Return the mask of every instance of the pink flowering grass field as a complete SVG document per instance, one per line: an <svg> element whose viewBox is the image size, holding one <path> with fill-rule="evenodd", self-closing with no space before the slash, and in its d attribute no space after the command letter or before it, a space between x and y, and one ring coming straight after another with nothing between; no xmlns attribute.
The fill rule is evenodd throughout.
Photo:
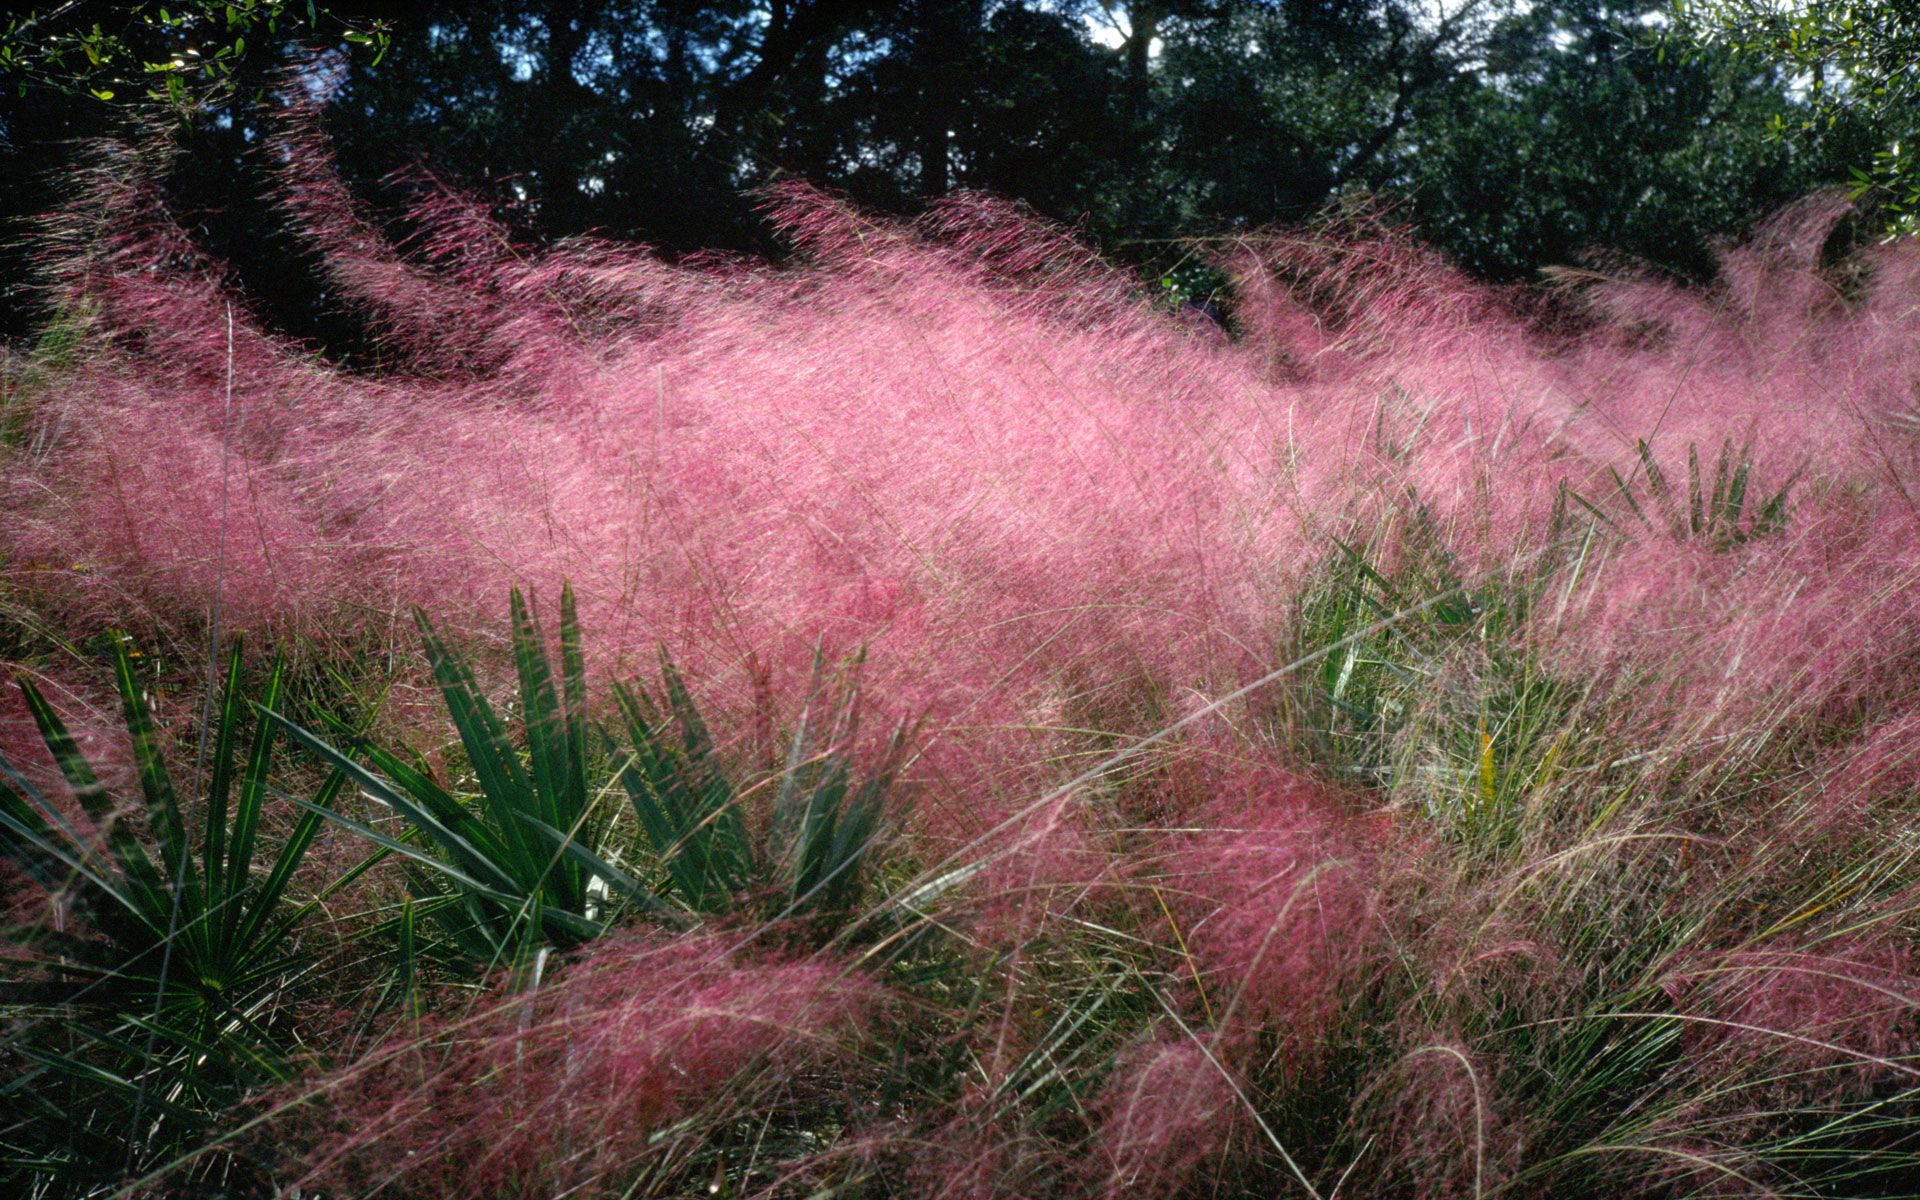
<svg viewBox="0 0 1920 1200"><path fill-rule="evenodd" d="M1895 1197L1920 1193L1920 247L1830 251L1845 204L1815 197L1725 250L1717 283L1688 291L1649 275L1568 272L1532 291L1479 286L1376 216L1201 245L1233 283L1228 325L1166 310L1074 238L990 197L964 196L899 225L795 185L765 198L794 260L669 262L629 244L527 241L423 174L409 213L367 213L341 186L311 122L294 118L276 146L282 216L376 348L347 363L279 335L165 208L166 156L146 145L104 147L42 236L50 326L0 376L0 649L13 677L0 704L0 872L7 936L0 1000L0 1189L17 1196L1574 1197Z"/></svg>

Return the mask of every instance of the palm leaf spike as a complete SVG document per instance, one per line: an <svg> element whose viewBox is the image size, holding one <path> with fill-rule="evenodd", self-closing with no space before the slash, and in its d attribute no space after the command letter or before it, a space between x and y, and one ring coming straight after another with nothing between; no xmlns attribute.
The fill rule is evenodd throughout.
<svg viewBox="0 0 1920 1200"><path fill-rule="evenodd" d="M1738 465L1734 470L1729 484L1726 507L1729 529L1737 534L1740 520L1743 510L1750 477L1751 460L1744 452Z"/></svg>
<svg viewBox="0 0 1920 1200"><path fill-rule="evenodd" d="M58 1044L15 1039L10 1045L32 1068L4 1090L10 1108L59 1154L104 1136L122 1144L129 1116L146 1154L171 1153L247 1086L287 1078L282 1046L269 1018L281 981L295 965L282 948L293 931L324 899L377 861L372 857L293 910L284 912L287 891L320 819L305 815L277 853L264 885L252 882L249 867L264 798L273 731L264 721L256 731L237 802L233 794L245 707L240 698L240 649L231 650L215 729L208 730L215 747L204 811L211 828L191 842L125 642L116 649L116 678L154 836L178 886L168 879L117 813L64 723L29 679L19 682L44 744L102 836L82 835L13 765L0 758L0 852L50 889L64 892L83 908L88 937L59 937L56 956L39 961L52 975L43 979L0 979L0 1005L58 1009ZM307 807L330 806L345 781L335 773Z"/></svg>
<svg viewBox="0 0 1920 1200"><path fill-rule="evenodd" d="M239 797L235 806L224 874L231 888L243 888L249 879L259 828L259 817L267 797L269 773L278 730L273 722L257 718L254 739L241 777ZM267 710L277 710L281 704L284 676L284 660L276 653L260 703ZM238 909L230 909L225 915L229 930L234 929L241 919ZM329 781L335 794L344 783L344 775L338 783Z"/></svg>
<svg viewBox="0 0 1920 1200"><path fill-rule="evenodd" d="M1790 475L1782 485L1763 505L1753 524L1752 534L1756 536L1771 531L1785 522L1791 490L1798 482L1807 469L1807 462L1803 461Z"/></svg>
<svg viewBox="0 0 1920 1200"><path fill-rule="evenodd" d="M821 892L819 907L840 908L851 899L858 888L858 869L878 838L884 815L884 803L905 760L912 724L904 719L896 723L877 769L859 786L826 847L817 882L812 886ZM804 893L795 899L803 903L811 898Z"/></svg>
<svg viewBox="0 0 1920 1200"><path fill-rule="evenodd" d="M897 723L875 772L855 787L852 782L850 754L860 720L860 693L856 683L838 703L823 742L813 745L814 714L825 693L823 653L817 649L809 696L791 748L773 823L774 844L770 856L783 874L780 892L783 914L810 909L837 908L855 893L860 866L878 835L886 796L906 752L908 723Z"/></svg>
<svg viewBox="0 0 1920 1200"><path fill-rule="evenodd" d="M1688 527L1690 532L1696 536L1706 531L1709 516L1702 493L1702 477L1696 444L1688 443Z"/></svg>
<svg viewBox="0 0 1920 1200"><path fill-rule="evenodd" d="M202 910L199 874L192 869L181 810L160 749L158 737L144 693L136 678L128 639L123 635L115 638L115 670L128 732L131 738L137 776L149 811L151 829L170 880L178 881L181 920L189 925L197 920Z"/></svg>
<svg viewBox="0 0 1920 1200"><path fill-rule="evenodd" d="M569 766L582 810L585 806L588 787L587 757L589 732L584 661L574 594L570 584L563 584L561 598L560 641L563 690L569 752Z"/></svg>
<svg viewBox="0 0 1920 1200"><path fill-rule="evenodd" d="M449 854L456 863L441 863L415 848L377 834L360 824L334 814L332 819L406 857L424 862L452 880L508 897L518 884L497 855L484 852L455 830L442 823L405 788L390 785L345 754L277 713L263 709L263 715L278 724L297 742L338 771L371 798L398 813ZM464 866L473 868L472 876L459 869Z"/></svg>
<svg viewBox="0 0 1920 1200"><path fill-rule="evenodd" d="M525 772L501 722L463 658L453 652L437 634L424 610L416 608L415 617L429 662L439 682L444 701L480 785L481 798L493 820L493 829L504 844L501 853L490 858L489 866L503 870L519 885L530 884L546 857L520 819L520 813L536 811L532 797L533 785Z"/></svg>
<svg viewBox="0 0 1920 1200"><path fill-rule="evenodd" d="M1666 479L1653 454L1648 443L1644 439L1636 442L1638 454L1647 478L1649 492L1664 508L1668 505L1670 494Z"/></svg>
<svg viewBox="0 0 1920 1200"><path fill-rule="evenodd" d="M860 694L856 681L839 707L822 748L819 773L814 782L799 841L800 869L796 874L792 899L795 904L813 893L834 870L831 851L844 815L853 814L846 797L851 786L848 755L858 733Z"/></svg>
<svg viewBox="0 0 1920 1200"><path fill-rule="evenodd" d="M186 878L206 880L206 891L185 895L176 933L200 980L217 986L273 948L311 908L311 904L273 925L268 924L314 837L320 817L304 814L278 851L265 882L256 889L249 873L272 753L273 727L264 721L255 735L237 804L218 804L210 794L207 805L210 830L203 840L198 868L188 856ZM170 918L169 889L143 848L118 822L110 823L109 838L122 879L134 886L109 889L154 936L163 937ZM21 683L45 739L70 782L78 781L82 787L95 778L62 722L28 680ZM222 702L212 783L231 789L242 705ZM344 786L345 776L335 772L306 805L330 807ZM84 839L63 824L71 861L84 863L91 854ZM231 695L239 693L240 646L236 645L229 661L227 685ZM280 692L281 664L276 661L265 696L276 701ZM111 867L94 859L92 876ZM164 774L164 765L154 760L147 769ZM41 806L57 817L57 810L43 802Z"/></svg>
<svg viewBox="0 0 1920 1200"><path fill-rule="evenodd" d="M152 928L144 895L128 888L124 873L100 857L88 843L61 818L56 807L45 800L13 764L0 755L0 774L7 786L0 786L0 843L0 852L51 893L66 885L79 884L82 903L105 898L113 903L103 906L108 920L116 913L133 914L141 931Z"/></svg>
<svg viewBox="0 0 1920 1200"><path fill-rule="evenodd" d="M1725 439L1717 456L1709 508L1708 525L1721 527L1725 532L1722 536L1730 536L1738 531L1739 509L1737 503L1730 503L1734 453L1731 439Z"/></svg>
<svg viewBox="0 0 1920 1200"><path fill-rule="evenodd" d="M125 910L158 929L165 922L167 886L145 849L114 813L102 785L66 727L32 681L22 678L18 682L39 732L68 785L90 819L104 834L115 864L127 888ZM77 835L72 842L82 855L91 857L93 851ZM42 811L54 812L50 805Z"/></svg>
<svg viewBox="0 0 1920 1200"><path fill-rule="evenodd" d="M618 774L648 842L684 902L697 912L724 909L753 873L752 854L737 807L737 795L714 759L712 737L664 647L661 656L666 711L643 690L617 685L614 691L627 725L628 747L617 748L622 760ZM680 745L668 740L677 726Z"/></svg>
<svg viewBox="0 0 1920 1200"><path fill-rule="evenodd" d="M57 887L62 877L52 870L56 865L83 872L113 870L112 865L101 858L93 843L71 825L56 806L47 802L36 788L4 755L0 755L0 772L6 786L0 786L0 812L10 815L14 823L5 827L22 842L0 841L0 849L37 879L44 879ZM73 739L29 679L21 675L17 680L45 741L49 726L70 750ZM75 776L92 780L92 771L76 750L70 771L62 764L63 775L76 793L81 790L72 783ZM90 815L100 800L96 791L81 802ZM49 745L57 760L62 756Z"/></svg>
<svg viewBox="0 0 1920 1200"><path fill-rule="evenodd" d="M820 696L824 671L824 655L821 647L816 645L806 697L801 709L772 808L771 829L772 844L770 868L781 872L792 882L801 874L805 847L804 834L811 797L805 796L805 776L812 773L810 760L812 725L815 705Z"/></svg>
<svg viewBox="0 0 1920 1200"><path fill-rule="evenodd" d="M588 811L584 772L575 765L584 758L574 745L575 717L556 688L542 630L517 588L511 594L513 656L519 678L524 722L533 787L530 808L519 815L532 816L554 828L576 834ZM553 891L553 897L564 909L584 909L586 877L574 860L554 857L542 846L538 861L529 863L544 886L535 891ZM584 687L583 680L568 680L563 686L571 693ZM570 624L570 612L563 611L563 624ZM571 636L577 656L577 634Z"/></svg>
<svg viewBox="0 0 1920 1200"><path fill-rule="evenodd" d="M271 926L266 924L282 901L297 869L316 838L320 825L345 789L346 777L341 771L331 772L312 800L300 801L303 810L260 886L247 897L248 881L244 872L235 878L233 913L245 915L228 939L232 946L252 957L276 947L320 902L369 869L386 854L382 851L362 861L309 901ZM259 800L250 800L256 819ZM265 721L260 736L266 737ZM244 896L246 904L237 902Z"/></svg>
<svg viewBox="0 0 1920 1200"><path fill-rule="evenodd" d="M619 867L594 852L579 841L530 818L528 823L554 845L558 851L579 863L603 882L609 895L631 901L654 917L677 927L685 927L681 917L648 888Z"/></svg>
<svg viewBox="0 0 1920 1200"><path fill-rule="evenodd" d="M510 598L511 652L518 680L522 738L517 744L464 659L440 637L423 610L414 611L426 654L478 785L476 809L398 755L375 746L360 746L350 755L275 713L267 715L304 747L345 775L349 782L411 824L409 838L393 839L361 823L310 807L310 814L336 823L406 860L418 916L432 916L456 951L491 965L515 963L533 942L581 942L605 932L589 893L605 822L594 822L587 767L584 663L571 589L563 592L558 679L533 604L516 588Z"/></svg>
<svg viewBox="0 0 1920 1200"><path fill-rule="evenodd" d="M25 797L32 792L32 786L5 757L0 757L0 856L18 865L39 887L49 892L57 890L64 876L55 869L63 863L57 847L58 834Z"/></svg>
<svg viewBox="0 0 1920 1200"><path fill-rule="evenodd" d="M1617 493L1634 516L1644 524L1651 524L1634 495L1632 486L1617 468L1610 465L1607 469Z"/></svg>
<svg viewBox="0 0 1920 1200"><path fill-rule="evenodd" d="M668 702L681 731L690 772L687 793L693 804L692 812L700 819L713 815L734 830L739 831L739 817L733 806L733 790L720 768L716 754L716 744L683 679L663 646L660 652L663 684Z"/></svg>
<svg viewBox="0 0 1920 1200"><path fill-rule="evenodd" d="M628 797L643 832L685 900L694 904L704 893L704 883L690 861L680 862L681 815L672 790L677 776L669 765L669 750L658 739L664 734L664 723L646 695L615 683L615 696L626 723L629 746L616 774Z"/></svg>
<svg viewBox="0 0 1920 1200"><path fill-rule="evenodd" d="M244 706L240 693L242 650L241 640L236 637L231 648L221 694L214 752L205 804L202 861L205 865L206 885L210 906L219 910L224 895L227 815L239 729Z"/></svg>
<svg viewBox="0 0 1920 1200"><path fill-rule="evenodd" d="M688 839L688 849L718 894L713 897L724 904L736 892L744 888L756 870L752 849L739 811L737 791L721 769L713 736L665 647L660 652L664 688L685 747L685 772L674 780L668 794L684 796L682 838Z"/></svg>

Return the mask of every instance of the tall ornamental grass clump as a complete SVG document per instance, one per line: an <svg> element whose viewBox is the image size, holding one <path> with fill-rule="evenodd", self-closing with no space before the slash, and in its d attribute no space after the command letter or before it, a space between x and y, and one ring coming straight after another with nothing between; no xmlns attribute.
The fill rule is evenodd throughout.
<svg viewBox="0 0 1920 1200"><path fill-rule="evenodd" d="M1233 285L1230 330L1169 315L1070 236L990 197L951 197L912 224L874 219L797 185L766 196L791 261L676 263L606 240L527 244L424 175L398 247L334 174L312 114L293 113L267 154L286 221L379 352L349 368L278 333L164 207L165 156L149 145L103 148L45 234L46 288L67 321L8 383L0 563L7 655L89 692L88 639L117 624L165 646L195 645L212 618L290 646L294 685L356 717L278 730L352 785L297 811L381 863L328 901L371 962L334 996L290 999L281 1028L309 1029L273 1079L237 1085L127 1191L213 1176L339 1194L1002 1196L1602 1197L1911 1195L1920 1170L1920 990L1914 825L1920 790L1919 248L1900 242L1833 256L1845 204L1818 196L1757 230L1701 289L1616 267L1521 290L1482 287L1374 217L1205 244ZM10 898L73 889L87 834L8 888ZM505 593L570 586L556 643ZM165 855L168 833L105 823L109 845ZM22 938L46 932L54 910L9 899ZM858 703L824 665L860 660ZM418 606L424 654L393 625ZM856 712L903 734L856 738ZM588 690L583 645L610 682ZM211 797L182 820L215 827Z"/></svg>

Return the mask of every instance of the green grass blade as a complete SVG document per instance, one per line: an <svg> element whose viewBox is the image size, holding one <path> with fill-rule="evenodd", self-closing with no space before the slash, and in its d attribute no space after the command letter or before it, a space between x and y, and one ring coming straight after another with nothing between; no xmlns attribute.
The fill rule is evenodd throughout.
<svg viewBox="0 0 1920 1200"><path fill-rule="evenodd" d="M1750 459L1743 455L1730 480L1725 507L1726 518L1730 534L1736 536L1739 532L1739 522L1743 513L1749 483L1751 467Z"/></svg>
<svg viewBox="0 0 1920 1200"><path fill-rule="evenodd" d="M510 605L513 655L520 684L521 706L533 784L534 808L519 815L534 815L551 826L570 829L584 805L574 805L573 754L568 741L569 724L555 684L541 626L517 588L511 592ZM571 859L543 864L540 891L550 891L563 907L580 908L585 899L580 890L583 880Z"/></svg>
<svg viewBox="0 0 1920 1200"><path fill-rule="evenodd" d="M428 776L388 750L368 744L361 750L371 767L400 788L408 797L423 808L439 823L469 842L479 854L496 863L508 861L513 853L500 836L465 805Z"/></svg>
<svg viewBox="0 0 1920 1200"><path fill-rule="evenodd" d="M702 800L695 792L696 759L691 755L663 742L666 721L646 697L617 684L614 693L627 721L630 742L615 776L624 788L650 846L666 868L676 888L689 906L702 911L727 905L738 881L719 872L724 862L715 855L712 843L719 833L714 822L704 819ZM684 720L681 730L697 748L701 743ZM728 786L724 803L731 806L732 794Z"/></svg>
<svg viewBox="0 0 1920 1200"><path fill-rule="evenodd" d="M18 682L43 739L72 791L92 820L107 837L109 847L128 886L123 895L143 921L163 929L170 911L167 886L142 846L113 813L103 788L66 727L32 682L24 679Z"/></svg>
<svg viewBox="0 0 1920 1200"><path fill-rule="evenodd" d="M683 927L686 923L681 915L668 906L650 889L578 841L532 817L527 817L528 825L555 846L557 852L571 858L605 881L611 891L643 908L651 915Z"/></svg>
<svg viewBox="0 0 1920 1200"><path fill-rule="evenodd" d="M525 899L523 894L486 884L449 863L421 849L385 835L360 822L301 798L294 798L296 803L391 852L427 868L430 872L447 880L464 890L508 906L517 906Z"/></svg>
<svg viewBox="0 0 1920 1200"><path fill-rule="evenodd" d="M288 735L333 768L345 774L354 786L403 816L423 834L452 855L461 866L445 863L412 847L404 847L366 827L325 809L324 815L412 859L420 860L456 880L514 903L525 891L511 870L487 857L463 836L439 822L428 811L347 756L278 713L262 708L261 715L279 724ZM488 883L482 884L476 876L486 876Z"/></svg>
<svg viewBox="0 0 1920 1200"><path fill-rule="evenodd" d="M519 814L539 811L533 783L526 774L500 720L485 697L467 664L439 638L423 610L414 610L428 657L440 685L447 708L480 784L481 798L493 819L496 830L511 852L494 864L510 870L527 888L540 873L542 860L519 821Z"/></svg>
<svg viewBox="0 0 1920 1200"><path fill-rule="evenodd" d="M278 730L271 721L258 720L233 815L226 874L229 889L237 894L247 886L258 834L259 820L268 790L268 781ZM284 684L284 660L277 654L271 666L261 701L253 707L277 711L281 703Z"/></svg>
<svg viewBox="0 0 1920 1200"><path fill-rule="evenodd" d="M324 887L311 898L257 936L253 949L254 955L263 955L271 951L320 904L352 883L392 854L388 849L381 847L376 849ZM322 805L317 797L314 806L331 809L331 804ZM311 814L318 821L324 818Z"/></svg>
<svg viewBox="0 0 1920 1200"><path fill-rule="evenodd" d="M240 691L242 661L242 643L236 638L230 651L218 716L214 751L205 803L202 861L208 904L217 907L228 900L225 865L228 811L240 725L245 710ZM244 887L244 878L236 882Z"/></svg>
<svg viewBox="0 0 1920 1200"><path fill-rule="evenodd" d="M1618 494L1636 518L1644 525L1651 526L1651 522L1633 495L1632 487L1616 468L1609 466L1608 471Z"/></svg>
<svg viewBox="0 0 1920 1200"><path fill-rule="evenodd" d="M20 865L51 890L59 887L65 881L51 870L52 864L63 866L108 898L157 936L163 933L163 925L155 924L155 917L164 918L164 911L155 914L142 897L137 898L108 874L103 865L80 844L58 836L11 787L0 788L0 828L7 835L0 843L10 859ZM6 774L17 779L9 765Z"/></svg>
<svg viewBox="0 0 1920 1200"><path fill-rule="evenodd" d="M588 806L588 737L586 674L574 594L570 585L563 585L559 628L570 785L568 799L569 811L563 814L571 825Z"/></svg>
<svg viewBox="0 0 1920 1200"><path fill-rule="evenodd" d="M1689 529L1695 536L1704 533L1708 516L1703 495L1701 470L1696 445L1688 443L1688 509Z"/></svg>
<svg viewBox="0 0 1920 1200"><path fill-rule="evenodd" d="M276 857L264 883L248 904L245 919L227 944L232 959L240 959L266 952L272 945L271 940L254 945L256 936L277 907L324 819L323 813L330 812L347 782L346 774L335 769L321 786L309 807L296 822Z"/></svg>
<svg viewBox="0 0 1920 1200"><path fill-rule="evenodd" d="M1647 478L1649 493L1664 507L1669 506L1670 494L1665 477L1653 455L1647 441L1641 440L1636 443L1638 455Z"/></svg>
<svg viewBox="0 0 1920 1200"><path fill-rule="evenodd" d="M123 706L126 726L132 742L137 775L148 807L153 836L160 847L169 881L177 881L180 891L177 899L182 920L189 924L196 922L202 911L199 875L193 868L180 806L163 758L151 714L135 675L127 640L123 636L115 641L115 672Z"/></svg>

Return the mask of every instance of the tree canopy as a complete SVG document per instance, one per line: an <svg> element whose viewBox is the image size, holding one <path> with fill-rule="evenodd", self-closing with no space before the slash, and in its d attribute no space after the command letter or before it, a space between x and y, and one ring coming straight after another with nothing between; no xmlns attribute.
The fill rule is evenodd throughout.
<svg viewBox="0 0 1920 1200"><path fill-rule="evenodd" d="M990 189L1076 227L1113 256L1165 267L1177 240L1298 221L1357 197L1388 207L1472 271L1508 280L1603 249L1692 276L1711 270L1710 245L1812 188L1841 181L1882 142L1897 96L1871 106L1829 104L1843 89L1807 89L1783 63L1726 40L1666 53L1667 8L1653 0L1024 0L476 0L397 6L62 4L10 36L17 48L0 101L0 175L15 219L52 203L71 139L112 129L127 87L96 72L181 60L151 56L194 36L216 35L220 83L192 118L181 210L225 214L209 237L257 241L251 262L274 262L259 154L288 65L330 99L324 121L349 184L374 196L393 171L422 163L548 236L593 231L648 241L668 253L780 250L758 210L757 189L781 177L803 178L882 211L904 212L955 188ZM296 293L302 277L282 264L259 269L287 313L325 307ZM1818 122L1819 137L1782 140L1776 131ZM48 81L64 63L87 95ZM86 56L87 44L110 47L103 69Z"/></svg>
<svg viewBox="0 0 1920 1200"><path fill-rule="evenodd" d="M1683 31L1698 43L1771 64L1792 75L1794 88L1808 99L1797 130L1811 135L1846 122L1862 123L1879 131L1878 141L1851 169L1855 196L1873 194L1897 231L1920 232L1920 167L1914 160L1916 102L1920 100L1920 2L1903 0L1677 0ZM1776 134L1789 131L1783 119L1774 125Z"/></svg>

